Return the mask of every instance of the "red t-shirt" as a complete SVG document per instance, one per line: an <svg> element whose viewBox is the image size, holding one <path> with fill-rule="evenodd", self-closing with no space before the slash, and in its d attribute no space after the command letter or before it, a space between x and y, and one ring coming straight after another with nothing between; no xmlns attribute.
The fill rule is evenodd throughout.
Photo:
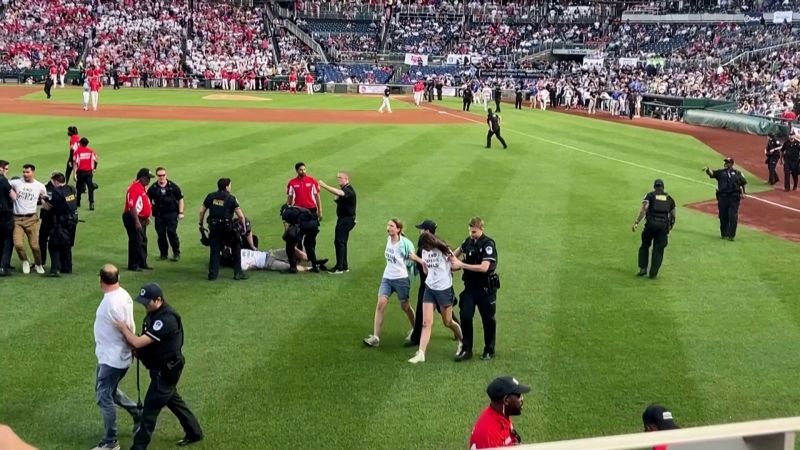
<svg viewBox="0 0 800 450"><path fill-rule="evenodd" d="M97 159L97 155L91 148L87 147L79 147L75 152L73 156L74 164L76 171L90 171L94 170Z"/></svg>
<svg viewBox="0 0 800 450"><path fill-rule="evenodd" d="M124 212L127 213L134 209L140 219L146 219L151 216L152 208L149 197L148 197L144 186L141 185L137 180L132 183L128 189L126 196L126 202Z"/></svg>
<svg viewBox="0 0 800 450"><path fill-rule="evenodd" d="M298 177L290 179L287 186L287 195L294 197L294 205L300 207L311 209L317 208L316 198L315 197L319 192L319 185L316 179L307 175L302 178Z"/></svg>
<svg viewBox="0 0 800 450"><path fill-rule="evenodd" d="M290 82L296 82L297 80L297 74L295 73L290 73L289 77L288 78Z"/></svg>
<svg viewBox="0 0 800 450"><path fill-rule="evenodd" d="M70 136L69 147L72 153L73 152L77 150L79 146L80 136L76 134L77 135L74 135Z"/></svg>
<svg viewBox="0 0 800 450"><path fill-rule="evenodd" d="M511 434L513 427L511 421L493 409L489 406L481 413L474 426L469 440L471 450L510 446L519 444L515 436Z"/></svg>

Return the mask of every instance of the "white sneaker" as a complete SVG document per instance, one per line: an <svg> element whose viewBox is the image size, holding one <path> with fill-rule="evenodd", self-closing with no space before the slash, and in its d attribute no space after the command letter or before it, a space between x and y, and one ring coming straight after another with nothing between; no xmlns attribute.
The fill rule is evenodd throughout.
<svg viewBox="0 0 800 450"><path fill-rule="evenodd" d="M378 347L380 343L380 341L379 337L373 335L369 335L368 337L363 340L364 344L371 347Z"/></svg>
<svg viewBox="0 0 800 450"><path fill-rule="evenodd" d="M35 265L35 271L39 274L44 274L45 272L45 271L42 265Z"/></svg>
<svg viewBox="0 0 800 450"><path fill-rule="evenodd" d="M420 350L418 350L413 357L408 360L409 363L415 364L423 362L425 362L425 353Z"/></svg>
<svg viewBox="0 0 800 450"><path fill-rule="evenodd" d="M455 354L457 356L462 352L463 346L463 342L461 341L459 341L457 346L457 350Z"/></svg>
<svg viewBox="0 0 800 450"><path fill-rule="evenodd" d="M24 274L29 274L30 272L30 265L28 261L23 261L22 264L22 270Z"/></svg>

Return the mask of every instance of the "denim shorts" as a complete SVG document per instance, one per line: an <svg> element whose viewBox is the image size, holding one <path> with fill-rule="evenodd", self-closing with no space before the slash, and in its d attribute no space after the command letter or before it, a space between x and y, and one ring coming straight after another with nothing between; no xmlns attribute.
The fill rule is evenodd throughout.
<svg viewBox="0 0 800 450"><path fill-rule="evenodd" d="M397 293L398 299L402 302L408 302L410 291L410 283L409 278L392 279L382 278L378 294L379 297L390 297L393 293Z"/></svg>
<svg viewBox="0 0 800 450"><path fill-rule="evenodd" d="M454 301L455 295L452 287L444 290L433 290L426 286L424 290L423 299L423 303L433 303L437 305L441 308L452 306Z"/></svg>

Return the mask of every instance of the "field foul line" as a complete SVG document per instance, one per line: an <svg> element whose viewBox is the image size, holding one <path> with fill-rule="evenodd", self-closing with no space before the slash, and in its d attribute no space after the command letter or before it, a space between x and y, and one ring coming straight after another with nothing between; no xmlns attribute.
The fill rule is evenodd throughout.
<svg viewBox="0 0 800 450"><path fill-rule="evenodd" d="M655 168L624 160L594 152L570 145L533 135L506 127L507 130L532 139L558 146L603 159L642 169L647 170L701 185L715 187L713 183L705 182L677 174L672 173ZM797 213L800 213L800 209L795 208L765 199L747 194L746 197L777 207ZM437 110L423 106L423 108L435 111L478 124L483 124L483 122L470 118L444 111Z"/></svg>

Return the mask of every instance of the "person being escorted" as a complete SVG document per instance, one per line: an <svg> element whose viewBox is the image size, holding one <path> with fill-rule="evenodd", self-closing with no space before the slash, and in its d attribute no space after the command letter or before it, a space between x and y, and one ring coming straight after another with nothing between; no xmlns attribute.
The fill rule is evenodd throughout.
<svg viewBox="0 0 800 450"><path fill-rule="evenodd" d="M530 387L519 383L516 378L509 376L503 376L494 379L487 387L486 391L490 399L490 405L481 413L472 430L469 442L470 450L485 449L518 445L523 441L515 429L510 417L521 415L524 401L523 395L530 392Z"/></svg>
<svg viewBox="0 0 800 450"><path fill-rule="evenodd" d="M155 229L158 237L157 241L161 260L167 260L170 245L173 253L172 261L180 261L180 242L177 230L178 223L184 218L184 197L179 186L167 177L167 170L163 167L157 167L156 172L157 181L150 186L147 193L153 207L153 214L155 221Z"/></svg>
<svg viewBox="0 0 800 450"><path fill-rule="evenodd" d="M139 429L134 436L132 450L143 450L147 448L152 439L159 413L165 406L176 416L185 433L184 438L177 442L177 446L185 446L202 440L204 436L200 425L195 415L178 393L177 386L183 372L185 361L182 351L184 340L184 330L180 316L166 301L161 287L155 283L148 283L142 287L136 300L146 308L147 314L143 322L142 334L138 337L124 321L115 321L115 325L130 347L136 350L139 359L149 371L151 381L145 396Z"/></svg>
<svg viewBox="0 0 800 450"><path fill-rule="evenodd" d="M128 238L128 259L127 268L132 271L153 270L147 263L147 237L146 230L152 214L152 205L146 192L146 188L153 176L148 168L141 168L137 173L136 178L129 187L126 194L126 201L122 219Z"/></svg>
<svg viewBox="0 0 800 450"><path fill-rule="evenodd" d="M634 233L642 219L646 217L646 223L641 235L641 244L638 255L639 276L644 276L648 274L648 266L650 267L649 276L652 279L656 278L663 260L664 250L668 244L668 235L675 223L676 217L676 205L674 199L664 191L664 181L657 178L654 182L654 191L649 192L644 198L638 215L632 227ZM649 265L648 263L651 244L653 246L652 259Z"/></svg>
<svg viewBox="0 0 800 450"><path fill-rule="evenodd" d="M382 104L378 111L379 113L383 113L386 108L390 114L392 111L390 104L390 88L387 86L384 90L383 94L382 103Z"/></svg>
<svg viewBox="0 0 800 450"><path fill-rule="evenodd" d="M350 182L350 176L348 172L342 171L337 173L337 181L339 188L332 187L321 181L319 183L321 187L335 196L337 220L335 231L334 244L336 256L336 262L335 267L331 268L330 273L338 274L349 272L349 267L347 255L348 251L347 246L350 233L356 225L356 193Z"/></svg>
<svg viewBox="0 0 800 450"><path fill-rule="evenodd" d="M497 249L494 240L484 233L484 221L479 217L473 217L469 223L469 236L454 253L450 260L454 269L464 269L462 279L464 283L464 289L459 296L460 316L460 321L463 334L462 352L456 356L456 361L465 361L472 358L473 340L473 320L476 306L481 316L484 334L484 347L481 360L490 360L494 358L495 352L496 326L496 294L500 287L499 276L495 273L498 260ZM459 260L463 256L463 262Z"/></svg>
<svg viewBox="0 0 800 450"><path fill-rule="evenodd" d="M494 114L491 108L488 108L488 113L486 121L488 126L488 129L486 141L486 147L487 149L491 148L491 140L492 136L496 136L497 138L503 146L504 149L507 149L507 145L500 133L500 126L501 118L499 114Z"/></svg>
<svg viewBox="0 0 800 450"><path fill-rule="evenodd" d="M730 241L734 241L738 223L738 212L741 200L746 194L745 188L747 181L743 174L734 168L734 159L729 157L724 159L724 168L713 171L706 167L702 170L711 178L716 179L718 184L716 194L718 205L718 215L720 223L720 228L721 238Z"/></svg>
<svg viewBox="0 0 800 450"><path fill-rule="evenodd" d="M72 274L72 248L74 244L78 221L76 196L74 188L66 184L66 179L62 173L54 173L50 181L53 187L48 199L43 202L43 210L47 210L52 217L52 225L49 231L48 243L51 263L48 277L59 277L61 273Z"/></svg>
<svg viewBox="0 0 800 450"><path fill-rule="evenodd" d="M16 194L6 177L9 169L9 162L4 160L0 160L0 276L6 276L11 275L10 266L10 262L13 246L13 239L14 219L13 210L16 199Z"/></svg>
<svg viewBox="0 0 800 450"><path fill-rule="evenodd" d="M765 150L765 163L768 169L768 184L773 185L780 181L776 169L778 164L781 159L781 152L783 145L778 138L774 134L770 134Z"/></svg>
<svg viewBox="0 0 800 450"><path fill-rule="evenodd" d="M125 339L116 329L117 320L131 333L135 333L132 298L119 283L119 270L111 264L105 264L99 272L99 282L103 297L96 311L94 326L95 352L97 359L95 390L96 398L103 420L105 430L101 441L93 450L120 450L117 438L117 415L115 405L121 407L130 414L134 422L134 433L138 427L141 412L135 403L126 396L119 388L119 384L126 374L132 361L132 352Z"/></svg>
<svg viewBox="0 0 800 450"><path fill-rule="evenodd" d="M88 146L90 141L84 137L80 139L79 144L73 155L73 166L76 171L75 176L76 180L77 200L77 207L80 207L82 193L88 190L88 194L90 206L89 208L92 212L95 208L94 197L94 192L97 186L94 182L93 177L98 165L98 160L96 152Z"/></svg>
<svg viewBox="0 0 800 450"><path fill-rule="evenodd" d="M47 193L45 185L35 179L35 166L31 164L24 164L23 169L23 178L11 180L10 185L17 195L13 206L14 216L13 243L22 265L23 274L30 274L30 265L25 248L25 236L33 254L35 271L40 275L45 273L42 263L41 252L39 245L39 235L40 223L37 211L39 202L47 197Z"/></svg>
<svg viewBox="0 0 800 450"><path fill-rule="evenodd" d="M781 148L781 156L783 161L784 171L784 189L787 193L790 189L790 177L791 179L791 190L797 190L798 180L798 175L800 172L800 137L796 131L792 130L788 138Z"/></svg>
<svg viewBox="0 0 800 450"><path fill-rule="evenodd" d="M210 247L210 253L208 271L208 279L212 281L217 279L219 271L221 252L226 245L231 248L234 261L233 267L235 280L244 280L249 277L242 271L241 262L241 239L233 226L234 214L241 223L242 230L247 229L245 216L241 209L235 196L231 195L231 178L220 178L217 183L217 191L209 193L204 200L199 212L199 226L201 233L205 233L204 222L206 212L210 213L208 219Z"/></svg>

